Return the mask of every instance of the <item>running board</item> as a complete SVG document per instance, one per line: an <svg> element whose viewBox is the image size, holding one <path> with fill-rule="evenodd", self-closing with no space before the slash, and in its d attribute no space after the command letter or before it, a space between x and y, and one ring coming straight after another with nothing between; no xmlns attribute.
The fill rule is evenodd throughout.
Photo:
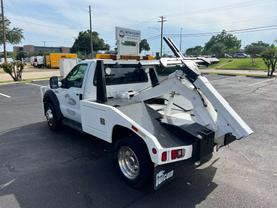
<svg viewBox="0 0 277 208"><path fill-rule="evenodd" d="M83 132L81 124L75 121L74 121L66 118L62 120L62 124L71 128L80 132Z"/></svg>

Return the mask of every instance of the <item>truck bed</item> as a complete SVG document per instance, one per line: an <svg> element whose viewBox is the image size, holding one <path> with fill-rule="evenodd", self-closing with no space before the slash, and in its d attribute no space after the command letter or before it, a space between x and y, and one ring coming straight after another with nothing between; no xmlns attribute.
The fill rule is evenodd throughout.
<svg viewBox="0 0 277 208"><path fill-rule="evenodd" d="M141 126L155 136L164 148L168 148L178 146L190 145L193 141L189 138L184 138L184 135L180 135L180 132L178 131L172 126L164 124L161 120L162 119L162 115L150 107L146 104L142 102L138 102L140 103L135 103L127 105L125 105L117 107L117 110L118 109L126 115L135 121Z"/></svg>

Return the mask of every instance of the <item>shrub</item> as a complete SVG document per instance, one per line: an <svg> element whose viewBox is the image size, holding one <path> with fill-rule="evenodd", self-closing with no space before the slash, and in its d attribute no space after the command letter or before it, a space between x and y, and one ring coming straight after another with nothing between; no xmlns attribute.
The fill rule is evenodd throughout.
<svg viewBox="0 0 277 208"><path fill-rule="evenodd" d="M13 79L15 81L21 81L22 79L22 75L24 67L24 64L22 62L18 61L17 62L9 63L4 63L0 66L3 68L4 72L8 73Z"/></svg>

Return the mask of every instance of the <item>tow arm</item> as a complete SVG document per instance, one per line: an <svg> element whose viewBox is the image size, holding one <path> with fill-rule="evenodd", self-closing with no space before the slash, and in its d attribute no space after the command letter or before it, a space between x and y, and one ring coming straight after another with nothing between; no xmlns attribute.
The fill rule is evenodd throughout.
<svg viewBox="0 0 277 208"><path fill-rule="evenodd" d="M149 89L140 92L132 98L138 101L145 101L153 98L162 97L166 94L170 95L167 105L164 110L163 119L169 124L174 124L171 118L171 109L173 106L173 99L176 94L183 96L192 103L195 122L207 129L207 133L209 130L214 131L213 138L206 137L205 141L200 138L196 151L200 148L204 155L206 155L213 152L214 145L216 145L218 149L223 146L227 145L237 139L245 138L254 132L251 129L232 108L229 104L217 91L205 77L201 75L196 62L186 59L170 38L164 38L165 41L171 49L177 58L162 58L160 61L164 67L179 66L180 69L169 75L167 79ZM154 189L156 190L162 186L166 182L172 180L174 173L174 167L170 165L165 165L155 166L154 173ZM200 164L200 158L202 157L197 157L199 160L196 164Z"/></svg>
<svg viewBox="0 0 277 208"><path fill-rule="evenodd" d="M251 129L232 108L229 104L217 91L205 77L201 75L195 62L186 59L170 38L164 38L165 41L171 49L177 58L162 58L161 63L164 67L168 67L171 65L180 66L180 69L169 75L168 78L152 88L139 93L133 98L140 101L144 101L153 98L161 96L167 93L173 95L177 93L183 96L192 103L194 109L194 113L198 123L214 131L215 133L215 144L219 147L226 145L236 139L241 139L246 137L253 133Z"/></svg>

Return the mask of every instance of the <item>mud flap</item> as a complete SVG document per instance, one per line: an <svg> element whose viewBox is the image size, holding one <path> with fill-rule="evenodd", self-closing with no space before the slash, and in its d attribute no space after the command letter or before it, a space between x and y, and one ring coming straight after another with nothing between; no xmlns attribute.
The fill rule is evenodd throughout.
<svg viewBox="0 0 277 208"><path fill-rule="evenodd" d="M160 165L155 167L154 170L154 190L157 190L166 183L170 181L174 178L175 174L175 169L174 171L175 164L169 163L171 164Z"/></svg>

